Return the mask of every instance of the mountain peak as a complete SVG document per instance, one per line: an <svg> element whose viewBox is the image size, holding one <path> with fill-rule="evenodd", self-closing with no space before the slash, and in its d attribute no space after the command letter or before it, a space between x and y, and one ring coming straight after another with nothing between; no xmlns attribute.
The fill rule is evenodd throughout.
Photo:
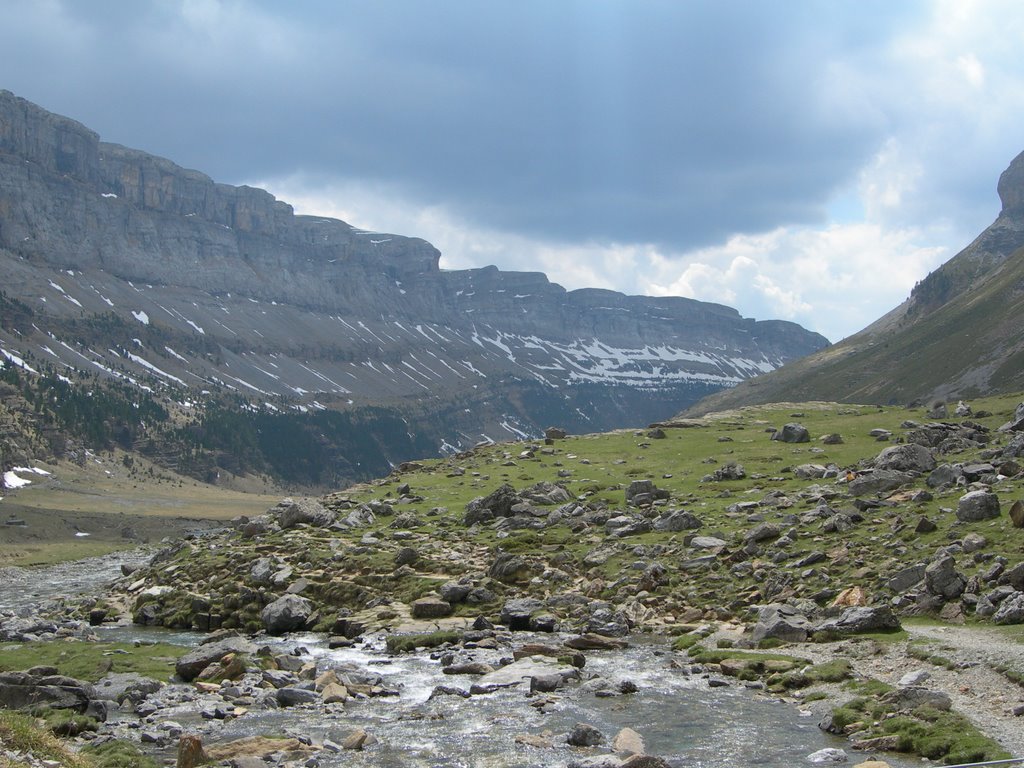
<svg viewBox="0 0 1024 768"><path fill-rule="evenodd" d="M1024 152L1020 152L1014 159L1007 168L1000 176L997 187L998 194L1002 203L1002 211L1000 216L1024 216Z"/></svg>

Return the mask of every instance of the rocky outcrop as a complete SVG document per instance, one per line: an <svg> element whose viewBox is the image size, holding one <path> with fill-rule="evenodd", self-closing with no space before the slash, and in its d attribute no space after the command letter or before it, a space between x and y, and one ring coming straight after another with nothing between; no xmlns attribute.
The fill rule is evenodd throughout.
<svg viewBox="0 0 1024 768"><path fill-rule="evenodd" d="M159 157L102 141L86 127L0 91L0 262L8 295L40 297L30 321L0 330L0 345L15 350L48 345L61 364L158 388L195 388L195 397L211 383L258 401L287 401L308 409L381 403L419 412L429 400L430 443L464 450L483 438L539 435L548 423L586 432L653 421L716 389L729 386L825 346L826 340L789 322L747 320L728 307L678 298L635 297L605 290L566 290L537 273L509 273L496 269L440 270L438 250L421 239L363 231L337 219L295 215L291 207L263 190L225 185ZM85 320L96 338L88 340L95 365L48 337L70 338L69 324Z"/></svg>

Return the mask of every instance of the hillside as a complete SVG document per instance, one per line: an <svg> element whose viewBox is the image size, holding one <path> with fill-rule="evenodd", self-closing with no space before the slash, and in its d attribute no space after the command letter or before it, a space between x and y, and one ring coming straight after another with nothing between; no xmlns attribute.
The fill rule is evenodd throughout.
<svg viewBox="0 0 1024 768"><path fill-rule="evenodd" d="M726 392L715 393L685 412L690 415L772 401L825 399L886 404L951 400L1019 390L1024 386L1024 329L1019 321L1024 299L1024 154L1018 156L1001 176L997 187L1003 207L996 221L961 252L923 279L904 303L857 334L827 348Z"/></svg>
<svg viewBox="0 0 1024 768"><path fill-rule="evenodd" d="M223 627L259 630L261 609L297 579L324 629L343 615L368 626L399 624L418 598L433 600L439 616L495 612L507 597L532 596L556 622L593 628L608 624L662 631L703 618L746 618L753 606L789 601L806 613L820 610L848 588L858 587L871 602L891 603L904 613L985 614L981 600L999 600L1024 587L1024 514L1010 509L1020 489L1022 444L1020 435L996 430L1014 415L1014 399L975 402L976 414L956 424L922 421L923 411L820 403L722 414L670 428L490 446L445 459L403 466L389 477L312 500L283 502L260 517L236 520L236 531L173 548L131 590L137 621L183 627L207 619L189 613L197 594ZM974 516L963 500L966 491L978 491L994 507ZM287 573L279 584L254 592L256 573ZM805 436L782 425L796 421L807 430ZM1012 583L1010 591L988 595L997 584Z"/></svg>
<svg viewBox="0 0 1024 768"><path fill-rule="evenodd" d="M554 422L574 431L598 431L661 419L712 392L821 348L827 340L788 322L750 320L725 306L677 298L632 297L605 290L567 291L540 274L502 272L496 269L442 270L438 250L421 239L364 231L339 220L300 215L264 190L229 186L140 151L102 142L93 131L6 92L0 92L0 267L4 275L0 362L48 377L44 392L61 380L84 393L113 386L127 402L151 400L167 413L168 429L121 432L137 449L150 442L153 455L202 479L219 471L276 473L282 482L324 487L379 474L405 459L462 450L482 441L534 436ZM277 449L299 456L306 469L285 474ZM186 449L215 456L190 469ZM225 428L238 437L239 445L222 444Z"/></svg>

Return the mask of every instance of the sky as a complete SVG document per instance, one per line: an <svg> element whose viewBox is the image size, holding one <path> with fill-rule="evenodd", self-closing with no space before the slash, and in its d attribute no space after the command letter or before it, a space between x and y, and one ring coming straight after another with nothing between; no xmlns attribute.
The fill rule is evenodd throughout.
<svg viewBox="0 0 1024 768"><path fill-rule="evenodd" d="M81 122L108 140L158 154L226 183L261 186L303 213L334 216L362 228L426 238L441 250L441 267L459 269L493 264L504 270L541 271L567 288L598 287L645 295L677 295L727 304L749 318L793 320L836 341L866 326L906 298L915 283L970 242L998 215L997 177L1024 147L1024 5L1017 0L851 1L786 0L509 0L492 3L446 0L312 0L284 3L267 0L0 0L0 87Z"/></svg>

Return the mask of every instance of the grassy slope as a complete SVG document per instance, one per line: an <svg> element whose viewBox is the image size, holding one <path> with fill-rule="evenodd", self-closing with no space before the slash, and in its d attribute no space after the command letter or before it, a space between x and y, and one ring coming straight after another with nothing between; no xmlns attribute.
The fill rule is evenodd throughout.
<svg viewBox="0 0 1024 768"><path fill-rule="evenodd" d="M919 320L910 316L895 326L876 333L862 332L829 348L729 390L707 398L688 412L696 413L781 400L797 401L830 398L845 402L902 403L935 397L975 397L983 394L1018 391L1024 387L1024 337L1019 319L1024 308L1024 250L1019 250L985 280Z"/></svg>
<svg viewBox="0 0 1024 768"><path fill-rule="evenodd" d="M204 526L205 521L225 521L242 514L259 514L277 502L281 496L244 492L200 483L155 467L136 455L132 471L122 461L124 454L119 452L94 455L83 467L66 461L56 465L37 465L53 473L48 477L25 474L33 483L20 489L0 491L0 523L12 518L26 521L27 527L0 525L0 566L29 566L87 557L159 541L166 536L177 536L190 529ZM78 531L90 533L89 537L75 536Z"/></svg>
<svg viewBox="0 0 1024 768"><path fill-rule="evenodd" d="M186 622L189 591L213 597L215 612L226 603L237 604L252 560L273 555L313 583L304 594L316 600L330 617L337 608L362 609L374 597L383 595L408 601L463 573L481 580L499 548L525 555L544 567L568 573L568 581L540 580L510 588L491 582L499 597L525 592L557 595L574 589L618 603L636 598L641 574L634 562L657 560L667 568L668 580L638 599L653 613L655 625L669 624L688 606L743 616L747 606L784 595L810 597L821 590L861 585L877 600L888 599L880 584L899 567L930 560L936 549L973 531L988 538L987 552L1003 554L1012 564L1024 558L1024 530L1014 529L1007 516L972 524L957 523L953 512L961 491L946 492L929 501L910 501L906 494L892 497L892 506L866 513L864 521L845 533L823 533L820 520L787 524L785 516L809 511L816 503L802 493L819 481L798 480L791 468L807 462L853 467L887 447L867 434L878 426L900 434L900 423L923 414L900 408L808 404L746 410L717 416L701 428L668 430L666 439L651 439L639 432L572 437L531 458L520 456L523 444L496 445L456 458L424 462L417 468L328 497L328 504L391 499L399 512L414 512L422 524L407 531L395 531L393 517L380 517L374 525L347 533L301 528L249 540L231 537L229 550L219 541L195 542L179 552L173 564L150 571L150 582L175 586L178 597L167 597L166 618ZM578 498L604 502L612 509L626 509L623 491L631 480L648 478L672 493L670 507L691 510L705 522L698 534L720 536L735 554L744 532L755 526L748 512L728 510L737 501L758 501L775 492L788 499L778 508L763 506L758 511L767 521L794 528L794 539L782 564L771 563L771 547L758 556L728 561L724 555L711 567L688 571L681 564L707 552L686 546L686 533L652 532L620 539L607 537L599 525L575 534L565 525L507 533L485 526L469 530L461 523L465 504L507 482L520 490L541 480L560 481ZM795 419L806 425L816 441L797 445L769 441L766 429ZM982 421L994 428L1006 421L1019 399L1008 397L974 403L994 413ZM744 480L705 483L701 478L728 461L739 461L748 473ZM396 569L394 556L402 546L416 547L421 559L410 568ZM406 482L423 501L397 505L397 485ZM244 605L240 612L228 605L242 626L257 619L259 605ZM957 567L970 577L989 565L962 555ZM1006 510L1020 489L1009 480L997 488ZM920 515L937 522L937 531L920 535L913 530ZM825 560L809 568L796 565L802 555L824 551ZM834 508L851 510L842 484L835 486ZM823 445L817 438L837 431L845 438L842 445ZM603 563L585 563L586 554L602 548L610 555ZM460 608L470 614L495 610L496 605ZM976 458L976 452L948 457L951 462ZM360 539L371 533L380 543L365 546ZM731 564L742 561L751 568L734 571Z"/></svg>

